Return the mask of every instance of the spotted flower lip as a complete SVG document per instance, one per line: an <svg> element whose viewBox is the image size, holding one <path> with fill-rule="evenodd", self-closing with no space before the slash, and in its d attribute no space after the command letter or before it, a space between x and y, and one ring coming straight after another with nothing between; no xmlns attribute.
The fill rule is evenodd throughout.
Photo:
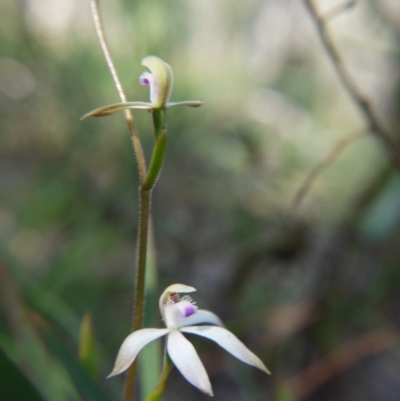
<svg viewBox="0 0 400 401"><path fill-rule="evenodd" d="M151 110L164 109L177 106L199 107L205 102L200 100L173 102L169 102L173 86L174 77L171 67L165 62L158 57L154 56L147 56L142 61L142 65L146 67L150 70L142 73L139 78L140 85L150 86L150 102L145 102L137 101L112 104L98 108L84 115L81 119L92 117L100 117L110 115L126 109L138 109Z"/></svg>
<svg viewBox="0 0 400 401"><path fill-rule="evenodd" d="M190 293L196 291L195 288L182 284L173 284L165 289L159 300L159 308L166 327L162 329L148 328L135 331L126 338L120 347L113 370L108 377L117 375L125 371L131 365L142 348L154 340L163 336L167 336L166 346L168 354L174 364L184 377L193 385L203 392L211 396L213 392L207 373L193 345L186 339L182 333L193 334L210 339L215 342L238 359L269 374L270 372L259 358L253 353L237 338L231 332L224 328L220 319L212 312L199 309L189 296L180 297L179 293ZM196 326L204 323L208 325Z"/></svg>

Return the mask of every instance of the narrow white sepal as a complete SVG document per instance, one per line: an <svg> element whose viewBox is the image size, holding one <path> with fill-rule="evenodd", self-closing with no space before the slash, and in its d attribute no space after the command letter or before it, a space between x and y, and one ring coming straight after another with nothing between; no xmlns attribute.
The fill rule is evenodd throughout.
<svg viewBox="0 0 400 401"><path fill-rule="evenodd" d="M191 343L177 330L173 330L168 334L167 349L168 353L173 363L184 377L193 385L208 395L213 396L212 388L208 376L202 363L196 351Z"/></svg>
<svg viewBox="0 0 400 401"><path fill-rule="evenodd" d="M150 110L153 108L151 104L144 102L128 102L124 103L119 103L103 106L92 111L88 113L81 117L81 120L85 119L89 117L98 117L107 116L118 112L127 109L141 109Z"/></svg>
<svg viewBox="0 0 400 401"><path fill-rule="evenodd" d="M199 324L207 323L208 324L215 324L215 325L223 327L224 326L222 322L218 316L212 312L211 311L199 309L192 315L181 320L181 327L192 326Z"/></svg>
<svg viewBox="0 0 400 401"><path fill-rule="evenodd" d="M195 107L199 107L204 104L204 101L202 100L194 100L192 101L186 101L172 102L168 102L166 106L168 108L176 106L184 106Z"/></svg>
<svg viewBox="0 0 400 401"><path fill-rule="evenodd" d="M197 290L193 287L178 283L168 286L164 291L163 294L170 292L185 293L189 293L194 292Z"/></svg>
<svg viewBox="0 0 400 401"><path fill-rule="evenodd" d="M207 338L214 341L227 351L240 360L248 364L256 367L268 374L270 374L270 372L261 360L253 353L236 337L229 331L221 327L211 326L198 326L194 327L186 327L181 329L182 332L194 334Z"/></svg>
<svg viewBox="0 0 400 401"><path fill-rule="evenodd" d="M123 372L131 365L142 348L152 341L166 334L170 331L167 329L141 329L130 334L124 341L121 346L116 359L115 365L113 369L108 378L114 376Z"/></svg>

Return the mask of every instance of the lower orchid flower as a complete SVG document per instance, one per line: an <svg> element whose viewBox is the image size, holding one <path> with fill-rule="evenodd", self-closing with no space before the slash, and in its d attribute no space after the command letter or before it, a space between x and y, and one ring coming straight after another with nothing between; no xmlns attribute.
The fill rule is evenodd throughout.
<svg viewBox="0 0 400 401"><path fill-rule="evenodd" d="M212 388L206 371L193 345L186 339L182 333L196 334L214 341L227 351L240 360L269 374L270 372L259 358L253 353L237 338L231 332L224 328L220 319L212 312L199 309L188 295L180 297L178 293L188 293L196 291L195 288L181 284L174 284L166 288L161 296L159 303L160 311L166 327L162 329L152 328L143 329L133 332L124 340L118 353L114 368L109 377L122 373L131 365L142 348L154 340L163 336L167 336L166 346L169 357L180 372L190 383L208 395L213 396ZM214 324L212 325L195 326L203 323Z"/></svg>

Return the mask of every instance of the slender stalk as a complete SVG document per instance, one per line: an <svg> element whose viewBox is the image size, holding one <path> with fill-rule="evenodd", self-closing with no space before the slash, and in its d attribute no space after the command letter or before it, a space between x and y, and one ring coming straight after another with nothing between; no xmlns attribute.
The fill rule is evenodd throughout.
<svg viewBox="0 0 400 401"><path fill-rule="evenodd" d="M151 190L144 190L141 187L140 192L140 206L139 227L139 231L137 247L137 267L136 280L135 299L134 306L135 304L132 332L141 329L142 325L144 305L145 280L148 236L148 230L149 218L151 210ZM128 370L126 377L123 399L125 401L132 401L135 391L137 364L137 359Z"/></svg>
<svg viewBox="0 0 400 401"><path fill-rule="evenodd" d="M136 274L135 307L132 330L134 331L142 328L142 322L144 302L146 260L148 240L148 230L150 214L151 196L151 187L147 190L142 189L142 185L146 178L147 174L146 163L143 150L132 112L128 109L124 111L126 120L131 137L133 147L138 168L139 176L141 187L139 194L139 200L140 206L137 251L137 270ZM99 42L101 47L107 64L115 84L121 102L126 103L127 99L117 72L115 67L105 37L102 22L100 16L98 0L90 0L91 10ZM126 382L123 400L128 401L132 401L135 388L135 383L137 366L135 362L129 370L126 378Z"/></svg>
<svg viewBox="0 0 400 401"><path fill-rule="evenodd" d="M158 110L153 110L153 118L156 142L154 148L149 170L147 173L146 163L142 146L131 110L127 109L124 111L126 120L129 130L138 167L140 184L139 199L140 206L137 251L137 264L134 312L132 331L141 330L143 319L146 267L146 263L148 246L148 237L151 209L151 192L155 184L161 169L165 153L166 133L166 115L164 109ZM115 84L119 96L122 103L128 102L112 59L105 37L102 22L100 16L98 0L90 0L91 9L97 35L107 64ZM135 391L137 365L136 360L128 370L123 398L124 401L132 401Z"/></svg>
<svg viewBox="0 0 400 401"><path fill-rule="evenodd" d="M159 381L153 391L146 397L144 401L157 401L160 399L164 392L167 379L173 367L172 363L167 355L165 355L164 362L163 370L162 370Z"/></svg>
<svg viewBox="0 0 400 401"><path fill-rule="evenodd" d="M153 151L152 157L147 175L140 187L140 206L139 227L138 242L137 247L138 253L136 283L135 296L135 306L132 332L141 329L143 319L146 265L149 224L151 209L151 193L161 170L165 153L166 133L166 114L164 109L161 109L152 111L156 141ZM123 401L132 401L135 392L137 365L136 359L128 370L127 374Z"/></svg>
<svg viewBox="0 0 400 401"><path fill-rule="evenodd" d="M115 84L119 96L122 103L128 102L117 72L115 67L105 38L102 21L101 21L99 9L98 0L90 0L91 11L94 22L97 35L101 47L107 64ZM132 113L129 109L124 110L126 120L131 137L133 147L138 167L140 183L142 183L146 176L146 164L143 149Z"/></svg>

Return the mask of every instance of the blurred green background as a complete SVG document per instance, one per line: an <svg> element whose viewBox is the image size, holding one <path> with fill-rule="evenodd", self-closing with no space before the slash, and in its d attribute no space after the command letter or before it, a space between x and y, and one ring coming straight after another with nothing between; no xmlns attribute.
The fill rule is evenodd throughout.
<svg viewBox="0 0 400 401"><path fill-rule="evenodd" d="M153 196L158 291L148 298L146 324L162 325L156 305L158 295L169 283L182 282L197 288L197 305L217 312L231 330L259 355L274 374L269 377L233 359L208 341L193 339L212 381L216 400L398 400L400 362L398 327L400 323L400 176L390 163L380 141L369 134L348 146L316 179L297 209L291 203L306 177L340 139L365 127L363 117L339 82L302 0L247 0L242 2L203 0L105 0L101 3L106 35L128 99L148 101L148 88L139 87L140 59L153 53L173 66L175 83L171 101L204 98L205 104L200 109L176 108L169 110L169 139L165 164ZM85 112L119 100L95 35L88 1L75 0L1 0L0 9L0 366L1 400L90 401L120 400L123 378L104 379L112 367L119 346L130 330L132 309L138 200L138 177L129 135L122 113L102 119L78 120ZM400 6L398 0L361 0L329 22L329 29L357 85L370 100L383 122L398 137L399 120ZM91 314L97 356L88 366L78 361L79 334L84 314ZM165 400L206 400L175 371L168 382ZM134 112L148 159L153 145L151 121L148 112ZM318 4L322 15L340 2L321 0Z"/></svg>

